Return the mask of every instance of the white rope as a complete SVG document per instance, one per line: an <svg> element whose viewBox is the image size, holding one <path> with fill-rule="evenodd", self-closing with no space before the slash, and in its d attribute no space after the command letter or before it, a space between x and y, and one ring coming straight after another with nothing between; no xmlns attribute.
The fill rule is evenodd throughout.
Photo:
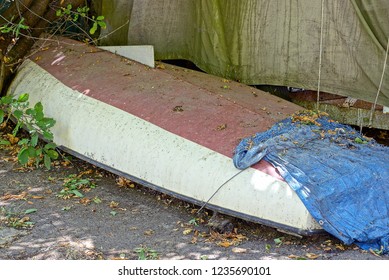
<svg viewBox="0 0 389 280"><path fill-rule="evenodd" d="M321 3L321 19L320 36L320 40L319 59L319 68L318 75L317 92L317 96L316 109L319 110L320 92L321 74L322 62L323 44L323 34L324 16L324 0L322 0Z"/></svg>
<svg viewBox="0 0 389 280"><path fill-rule="evenodd" d="M386 53L383 66L383 69L380 81L378 88L377 93L374 104L373 104L371 109L369 123L369 127L371 127L372 123L372 121L375 109L377 104L378 98L380 94L383 81L385 72L386 70L386 66L388 57L389 47L389 36L388 39L386 50Z"/></svg>

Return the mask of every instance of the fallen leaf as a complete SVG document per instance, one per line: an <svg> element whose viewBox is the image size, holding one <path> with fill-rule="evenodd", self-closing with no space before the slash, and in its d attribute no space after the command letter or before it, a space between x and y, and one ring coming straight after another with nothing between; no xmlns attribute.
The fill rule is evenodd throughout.
<svg viewBox="0 0 389 280"><path fill-rule="evenodd" d="M24 191L19 194L6 194L1 197L0 196L0 200L20 200L25 199L26 195L27 197L27 192Z"/></svg>
<svg viewBox="0 0 389 280"><path fill-rule="evenodd" d="M191 233L192 231L192 229L188 228L184 230L183 233L185 235L187 235Z"/></svg>
<svg viewBox="0 0 389 280"><path fill-rule="evenodd" d="M177 106L176 106L171 110L174 112L183 112L184 111L183 106L179 105Z"/></svg>
<svg viewBox="0 0 389 280"><path fill-rule="evenodd" d="M345 247L341 244L336 244L335 247L340 250L343 251L345 250Z"/></svg>
<svg viewBox="0 0 389 280"><path fill-rule="evenodd" d="M236 247L232 249L232 252L235 253L246 253L247 251L247 249L243 248L238 248Z"/></svg>
<svg viewBox="0 0 389 280"><path fill-rule="evenodd" d="M29 209L25 210L25 214L29 214L34 213L38 210L34 208L31 209Z"/></svg>
<svg viewBox="0 0 389 280"><path fill-rule="evenodd" d="M233 244L231 242L227 241L221 241L223 242L218 242L217 245L223 247L227 248L228 247L232 246Z"/></svg>
<svg viewBox="0 0 389 280"><path fill-rule="evenodd" d="M218 131L219 131L223 130L227 128L227 124L223 124L219 125L216 129Z"/></svg>
<svg viewBox="0 0 389 280"><path fill-rule="evenodd" d="M293 255L289 255L288 258L293 259L304 259L300 256L295 255L291 254Z"/></svg>
<svg viewBox="0 0 389 280"><path fill-rule="evenodd" d="M7 137L10 143L13 145L19 142L20 139L17 137L11 134L7 134Z"/></svg>
<svg viewBox="0 0 389 280"><path fill-rule="evenodd" d="M165 65L160 63L156 63L156 68L159 69L166 69Z"/></svg>
<svg viewBox="0 0 389 280"><path fill-rule="evenodd" d="M154 233L154 231L150 229L145 231L144 230L144 235L149 236L153 235Z"/></svg>
<svg viewBox="0 0 389 280"><path fill-rule="evenodd" d="M34 195L30 197L33 199L42 199L45 197L41 196Z"/></svg>
<svg viewBox="0 0 389 280"><path fill-rule="evenodd" d="M311 253L307 253L305 256L310 259L316 259L320 256L319 255Z"/></svg>
<svg viewBox="0 0 389 280"><path fill-rule="evenodd" d="M85 197L81 199L80 198L79 202L84 205L87 205L91 203L91 200L89 198L85 198Z"/></svg>
<svg viewBox="0 0 389 280"><path fill-rule="evenodd" d="M61 160L61 165L65 167L69 166L71 163L69 160L63 160L62 162Z"/></svg>
<svg viewBox="0 0 389 280"><path fill-rule="evenodd" d="M123 177L118 177L116 180L117 185L120 187L124 187L135 188L135 184L130 180Z"/></svg>
<svg viewBox="0 0 389 280"><path fill-rule="evenodd" d="M111 201L109 205L110 208L117 208L119 204L118 202L112 201Z"/></svg>
<svg viewBox="0 0 389 280"><path fill-rule="evenodd" d="M78 174L77 177L79 178L83 176L84 175L89 175L93 173L93 170L92 169L88 169L88 170L83 171Z"/></svg>
<svg viewBox="0 0 389 280"><path fill-rule="evenodd" d="M276 238L275 237L274 242L277 246L278 247L282 245L283 241L284 238L282 237L278 238Z"/></svg>

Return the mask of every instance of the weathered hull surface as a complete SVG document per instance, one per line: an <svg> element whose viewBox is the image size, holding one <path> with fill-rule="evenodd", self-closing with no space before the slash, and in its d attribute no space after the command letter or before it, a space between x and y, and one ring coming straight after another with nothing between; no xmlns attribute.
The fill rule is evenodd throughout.
<svg viewBox="0 0 389 280"><path fill-rule="evenodd" d="M202 206L222 184L226 183L212 198L206 207L226 214L300 234L311 234L321 230L298 197L282 179L271 165L264 161L244 171L232 179L239 171L233 166L232 159L234 149L241 139L267 129L273 124L301 108L269 94L240 84L202 73L162 64L153 69L102 50L64 39L60 45L56 43L37 52L21 66L8 94L29 93L31 104L42 101L47 116L54 118L57 122L53 130L55 141L62 149L98 166L147 186Z"/></svg>

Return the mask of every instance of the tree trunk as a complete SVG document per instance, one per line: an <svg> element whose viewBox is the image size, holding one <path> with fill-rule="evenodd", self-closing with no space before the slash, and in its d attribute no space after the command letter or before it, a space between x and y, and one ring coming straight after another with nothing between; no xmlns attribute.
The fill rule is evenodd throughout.
<svg viewBox="0 0 389 280"><path fill-rule="evenodd" d="M3 35L3 40L0 40L0 90L1 96L5 95L9 84L17 67L28 53L33 45L40 36L56 18L56 11L62 7L67 7L70 3L74 9L86 3L85 0L42 0L38 1L26 0L16 0L11 5L3 14L3 17L0 21L0 26L8 22L19 23L22 18L24 18L23 24L29 26L29 30L20 30L20 38L13 38L13 34L9 33Z"/></svg>

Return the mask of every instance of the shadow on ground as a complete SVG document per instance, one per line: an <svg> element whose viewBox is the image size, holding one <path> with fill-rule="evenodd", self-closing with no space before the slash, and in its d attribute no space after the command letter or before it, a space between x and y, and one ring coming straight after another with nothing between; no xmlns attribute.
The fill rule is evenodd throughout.
<svg viewBox="0 0 389 280"><path fill-rule="evenodd" d="M353 245L347 247L338 240L327 234L301 238L282 233L274 229L240 220L233 220L235 228L232 233L222 234L211 231L207 223L211 214L205 210L199 216L195 206L168 196L131 183L122 181L116 176L76 159L68 167L61 161L51 170L21 168L12 160L7 151L1 150L0 154L0 259L77 259L206 259L328 259L377 259L389 259L389 256L378 256L370 252L363 251ZM64 182L73 175L92 181L97 187L78 189L84 196L65 199L58 197L58 193L64 188Z"/></svg>

